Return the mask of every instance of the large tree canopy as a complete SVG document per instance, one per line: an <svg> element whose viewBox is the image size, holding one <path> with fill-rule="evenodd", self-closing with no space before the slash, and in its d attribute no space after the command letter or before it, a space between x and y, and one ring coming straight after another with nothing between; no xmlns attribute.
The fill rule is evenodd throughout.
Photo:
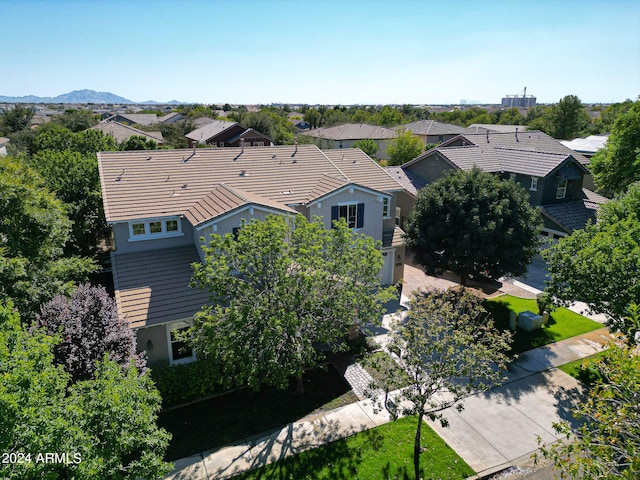
<svg viewBox="0 0 640 480"><path fill-rule="evenodd" d="M465 291L450 290L446 292L433 291L412 299L406 318L393 328L387 348L399 355L402 369L389 369L378 363L373 365L382 373L382 381L371 386L388 390L402 386L393 401L400 405L397 409L390 408L391 414L417 415L418 420L414 442L414 463L415 479L423 478L419 463L419 456L421 452L420 435L424 417L441 422L443 426L449 425L442 411L455 405L461 410L463 399L472 394L495 386L501 381L508 359L505 353L509 348L511 337L510 332L498 332L488 314L481 305L482 300Z"/></svg>
<svg viewBox="0 0 640 480"><path fill-rule="evenodd" d="M616 192L622 192L631 183L640 181L640 101L636 101L630 109L618 116L614 123L605 148L596 153L592 159L591 167L593 171L595 181L599 187Z"/></svg>
<svg viewBox="0 0 640 480"><path fill-rule="evenodd" d="M468 275L498 277L523 275L536 252L538 243L537 236L541 223L539 213L529 205L528 195L516 182L502 181L497 177L475 168L469 171L458 170L449 174L420 191L406 231L407 244L414 249L416 261L431 272L441 269L450 270L460 275L464 284Z"/></svg>
<svg viewBox="0 0 640 480"><path fill-rule="evenodd" d="M387 151L389 158L389 165L401 165L413 159L423 152L425 146L421 140L409 131L403 131L405 130L399 132L398 137L391 141L388 147Z"/></svg>
<svg viewBox="0 0 640 480"><path fill-rule="evenodd" d="M319 220L309 222L303 217L268 216L264 222L253 221L243 226L236 238L229 234L224 237L213 235L209 246L205 248L205 262L194 266L194 283L209 291L215 306L206 307L196 316L192 333L193 342L199 354L215 359L220 366L220 380L228 385L247 385L256 388L263 384L285 387L292 376L300 378L304 369L317 363L323 357L318 348L322 344L338 349L344 347L347 331L354 324L379 321L383 312L381 303L390 298L390 290L380 288L380 272L383 262L381 253L371 238L349 230L344 222L336 222L334 229L326 230Z"/></svg>
<svg viewBox="0 0 640 480"><path fill-rule="evenodd" d="M580 300L586 302L595 312L606 314L612 327L626 332L628 326L624 320L628 307L633 303L640 303L640 181L631 186L626 194L602 206L596 223L589 225L583 230L577 230L571 236L561 239L559 243L544 252L550 278L547 289L552 295L565 302Z"/></svg>
<svg viewBox="0 0 640 480"><path fill-rule="evenodd" d="M148 375L139 375L134 365L125 370L106 358L99 362L93 379L72 383L61 365L55 365L52 349L61 337L47 335L40 331L26 332L11 304L7 306L0 304L0 452L29 455L30 461L23 457L16 457L20 462L0 463L0 476L4 479L26 480L75 478L79 480L101 478L120 479L161 478L171 467L162 461L170 436L155 424L162 400ZM69 455L66 459L59 456L57 462L46 462L37 456L48 454Z"/></svg>
<svg viewBox="0 0 640 480"><path fill-rule="evenodd" d="M92 260L76 256L63 257L63 249L69 238L70 222L66 215L66 207L44 187L43 180L32 170L21 163L10 158L0 159L0 298L12 298L22 314L29 318L40 305L57 294L70 292L76 282L86 280L88 275L97 269Z"/></svg>

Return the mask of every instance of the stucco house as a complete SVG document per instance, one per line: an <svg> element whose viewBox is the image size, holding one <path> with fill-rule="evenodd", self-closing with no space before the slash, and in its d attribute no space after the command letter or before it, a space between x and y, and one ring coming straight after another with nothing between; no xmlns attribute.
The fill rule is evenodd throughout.
<svg viewBox="0 0 640 480"><path fill-rule="evenodd" d="M388 159L387 149L390 141L397 137L397 132L391 129L379 126L364 124L344 124L327 128L318 128L305 131L303 135L321 148L326 149L335 149L352 148L356 142L366 139L373 140L378 146L378 150L375 156L381 159Z"/></svg>
<svg viewBox="0 0 640 480"><path fill-rule="evenodd" d="M404 188L359 149L322 151L314 144L269 147L102 152L98 154L99 168L106 219L113 231L115 247L111 257L118 312L137 332L139 350L146 350L150 364L186 362L193 358L192 352L182 350L176 332L189 327L193 315L208 301L208 293L188 286L192 271L191 264L203 260L202 245L211 234L233 233L245 222L254 219L263 220L268 214L303 215L307 218L321 217L326 228L331 228L333 219L344 218L352 228L381 242L384 264L381 273L381 283L390 284L402 279L405 248L401 238L402 232L395 224L396 198Z"/></svg>
<svg viewBox="0 0 640 480"><path fill-rule="evenodd" d="M230 122L219 120L211 120L211 121L185 135L189 142L190 147L199 144L207 144L213 147L238 147L242 144L247 147L252 147L273 146L273 141L265 135L251 128L248 128L236 122Z"/></svg>
<svg viewBox="0 0 640 480"><path fill-rule="evenodd" d="M460 135L424 153L401 167L403 172L394 172L399 182L422 183L420 188L439 179L448 171L454 169L470 170L474 167L498 175L501 179L518 182L529 193L531 204L540 208L544 222L543 235L556 239L567 235L576 229L583 228L589 219L595 219L595 214L600 204L605 203L607 199L585 188L583 184L589 172L586 166L588 159L569 149L553 138L539 131L511 132L487 132L480 134L466 134Z"/></svg>

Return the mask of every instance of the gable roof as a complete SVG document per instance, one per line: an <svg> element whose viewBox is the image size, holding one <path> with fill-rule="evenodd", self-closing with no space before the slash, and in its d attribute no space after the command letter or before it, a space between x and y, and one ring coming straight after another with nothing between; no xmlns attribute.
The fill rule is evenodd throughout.
<svg viewBox="0 0 640 480"><path fill-rule="evenodd" d="M150 125L158 122L158 118L156 114L136 114L122 113L118 113L116 116L120 117L133 123L141 125Z"/></svg>
<svg viewBox="0 0 640 480"><path fill-rule="evenodd" d="M211 122L197 129L192 131L185 135L189 139L204 143L214 137L234 126L239 124L236 122L230 122L219 120L212 120Z"/></svg>
<svg viewBox="0 0 640 480"><path fill-rule="evenodd" d="M407 192L414 196L416 196L419 190L423 188L429 184L429 182L410 170L406 170L399 166L385 167L385 169L396 181L402 185Z"/></svg>
<svg viewBox="0 0 640 480"><path fill-rule="evenodd" d="M508 133L517 131L522 132L527 131L529 127L525 125L511 125L489 124L472 124L467 127L464 131L464 133L477 134L484 134L488 132L493 133Z"/></svg>
<svg viewBox="0 0 640 480"><path fill-rule="evenodd" d="M213 189L224 183L237 193L258 195L263 205L280 205L280 209L310 202L312 191L316 195L330 186L327 175L342 182L357 184L381 192L400 191L402 187L371 159L358 149L324 152L314 145L288 146L240 148L228 148L103 152L98 153L98 158L105 215L108 222L185 215L190 208L210 194Z"/></svg>
<svg viewBox="0 0 640 480"><path fill-rule="evenodd" d="M165 143L161 132L147 132L140 130L128 125L113 121L108 122L102 122L91 128L102 132L113 137L118 143L123 143L133 136L141 136L148 140L152 140L158 143Z"/></svg>
<svg viewBox="0 0 640 480"><path fill-rule="evenodd" d="M263 138L271 143L273 143L272 139L252 128L248 128L234 137L229 138L226 142L230 144L235 142L237 140L251 135L256 136Z"/></svg>
<svg viewBox="0 0 640 480"><path fill-rule="evenodd" d="M171 112L163 116L157 118L158 122L162 123L167 122L174 122L184 118L183 114L179 112Z"/></svg>
<svg viewBox="0 0 640 480"><path fill-rule="evenodd" d="M393 130L402 130L402 129L410 131L414 134L419 135L456 135L465 132L465 128L455 125L438 122L431 120L421 120L419 121L394 127Z"/></svg>
<svg viewBox="0 0 640 480"><path fill-rule="evenodd" d="M595 222L597 212L600 206L610 200L587 189L582 189L582 194L580 198L568 202L541 206L543 213L569 233L579 229L583 229L587 224L589 220Z"/></svg>
<svg viewBox="0 0 640 480"><path fill-rule="evenodd" d="M311 130L305 132L304 135L319 138L331 140L350 140L371 139L375 140L392 139L397 137L397 132L391 129L379 126L364 124L345 124L327 128L319 128Z"/></svg>
<svg viewBox="0 0 640 480"><path fill-rule="evenodd" d="M271 201L258 195L235 189L223 183L216 187L206 196L194 204L184 214L187 219L194 226L198 226L210 220L223 214L229 213L242 207L249 205L256 205L294 214L298 212L280 203Z"/></svg>

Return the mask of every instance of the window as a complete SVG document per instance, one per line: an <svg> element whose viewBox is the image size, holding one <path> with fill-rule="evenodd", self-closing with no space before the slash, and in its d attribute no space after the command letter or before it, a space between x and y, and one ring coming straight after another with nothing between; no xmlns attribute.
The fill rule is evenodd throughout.
<svg viewBox="0 0 640 480"><path fill-rule="evenodd" d="M155 219L142 222L131 223L129 224L130 234L130 240L144 240L152 238L158 238L182 235L181 224L177 218L172 219L160 220Z"/></svg>
<svg viewBox="0 0 640 480"><path fill-rule="evenodd" d="M395 225L397 226L401 226L401 209L400 207L396 207L395 218Z"/></svg>
<svg viewBox="0 0 640 480"><path fill-rule="evenodd" d="M133 235L144 235L146 234L145 225L144 223L135 223L137 224L132 224L132 231Z"/></svg>
<svg viewBox="0 0 640 480"><path fill-rule="evenodd" d="M256 141L257 142L253 142L253 146L260 147L264 146L264 142L260 142Z"/></svg>
<svg viewBox="0 0 640 480"><path fill-rule="evenodd" d="M348 228L362 228L364 219L364 203L351 203L349 204L345 204L332 207L332 223L338 219L345 218Z"/></svg>
<svg viewBox="0 0 640 480"><path fill-rule="evenodd" d="M516 178L516 174L514 173L510 173L509 175L509 179L510 181L514 181L515 183Z"/></svg>
<svg viewBox="0 0 640 480"><path fill-rule="evenodd" d="M179 321L181 322L176 322L168 326L169 334L171 360L170 363L185 363L194 359L194 354L192 349L188 347L185 341L182 337L190 327L189 323L185 321Z"/></svg>
<svg viewBox="0 0 640 480"><path fill-rule="evenodd" d="M537 191L538 179L538 177L532 176L531 179L530 190L533 191Z"/></svg>
<svg viewBox="0 0 640 480"><path fill-rule="evenodd" d="M388 198L383 198L383 217L386 218L390 218L390 199Z"/></svg>
<svg viewBox="0 0 640 480"><path fill-rule="evenodd" d="M564 199L566 195L567 185L568 184L567 180L560 180L557 187L556 194L556 199Z"/></svg>
<svg viewBox="0 0 640 480"><path fill-rule="evenodd" d="M223 147L225 146L224 142L219 142L218 145L218 147Z"/></svg>

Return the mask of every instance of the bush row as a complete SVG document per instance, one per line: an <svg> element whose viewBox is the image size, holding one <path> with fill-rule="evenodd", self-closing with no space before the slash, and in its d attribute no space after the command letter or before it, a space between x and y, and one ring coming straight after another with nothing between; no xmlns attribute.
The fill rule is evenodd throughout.
<svg viewBox="0 0 640 480"><path fill-rule="evenodd" d="M160 366L151 369L151 375L162 397L163 407L167 408L192 401L223 392L219 382L219 368L214 362L205 359L184 364Z"/></svg>

